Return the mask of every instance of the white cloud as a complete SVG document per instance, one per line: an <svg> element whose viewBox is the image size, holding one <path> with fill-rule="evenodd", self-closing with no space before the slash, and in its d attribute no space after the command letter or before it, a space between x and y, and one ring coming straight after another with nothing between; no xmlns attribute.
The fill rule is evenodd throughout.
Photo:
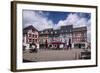
<svg viewBox="0 0 100 73"><path fill-rule="evenodd" d="M70 13L72 14L69 14L66 20L67 23L72 24L74 25L78 20L79 22L79 18L80 19L78 15L74 13L75 14Z"/></svg>
<svg viewBox="0 0 100 73"><path fill-rule="evenodd" d="M69 14L67 18L65 20L61 20L57 23L59 24L56 24L58 28L59 27L63 25L73 25L74 27L78 27L87 26L88 20L85 18L79 18L81 17L77 15L79 14L71 14L73 13Z"/></svg>
<svg viewBox="0 0 100 73"><path fill-rule="evenodd" d="M71 12L68 16L68 18L67 16L65 20L60 20L58 23L58 25L57 23L55 29L60 28L60 26L69 25L75 25L79 20L80 19L78 15L77 14L73 14Z"/></svg>
<svg viewBox="0 0 100 73"><path fill-rule="evenodd" d="M78 27L87 26L87 22L86 18L80 18L76 23L75 25L74 23L74 27Z"/></svg>
<svg viewBox="0 0 100 73"><path fill-rule="evenodd" d="M48 28L52 28L53 21L52 23L52 21L47 19L47 16L46 18L42 11L24 11L23 14L23 21L24 19L23 23L24 21L23 27L30 26L28 25L33 25L36 29L41 30Z"/></svg>

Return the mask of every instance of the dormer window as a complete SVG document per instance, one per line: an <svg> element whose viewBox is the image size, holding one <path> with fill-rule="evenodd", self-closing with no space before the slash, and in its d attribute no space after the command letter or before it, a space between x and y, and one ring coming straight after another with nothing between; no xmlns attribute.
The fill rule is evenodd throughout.
<svg viewBox="0 0 100 73"><path fill-rule="evenodd" d="M36 30L32 30L33 34L35 31Z"/></svg>
<svg viewBox="0 0 100 73"><path fill-rule="evenodd" d="M72 31L70 28L70 33Z"/></svg>
<svg viewBox="0 0 100 73"><path fill-rule="evenodd" d="M45 31L45 33L48 33L48 31Z"/></svg>
<svg viewBox="0 0 100 73"><path fill-rule="evenodd" d="M64 30L60 31L63 32L63 31Z"/></svg>
<svg viewBox="0 0 100 73"><path fill-rule="evenodd" d="M43 34L43 31L41 31L41 34Z"/></svg>
<svg viewBox="0 0 100 73"><path fill-rule="evenodd" d="M57 31L54 32L57 33Z"/></svg>
<svg viewBox="0 0 100 73"><path fill-rule="evenodd" d="M52 34L53 34L52 30L51 33Z"/></svg>

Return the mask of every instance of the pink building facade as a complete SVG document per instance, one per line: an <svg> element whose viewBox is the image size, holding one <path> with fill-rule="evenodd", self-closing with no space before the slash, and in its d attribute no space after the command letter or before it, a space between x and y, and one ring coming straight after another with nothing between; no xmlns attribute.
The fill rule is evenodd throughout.
<svg viewBox="0 0 100 73"><path fill-rule="evenodd" d="M39 48L39 35L38 30L33 27L34 26L30 26L25 28L24 27L23 36L23 45L27 47L26 49L29 49L29 45L32 44L33 44L37 47L35 48Z"/></svg>

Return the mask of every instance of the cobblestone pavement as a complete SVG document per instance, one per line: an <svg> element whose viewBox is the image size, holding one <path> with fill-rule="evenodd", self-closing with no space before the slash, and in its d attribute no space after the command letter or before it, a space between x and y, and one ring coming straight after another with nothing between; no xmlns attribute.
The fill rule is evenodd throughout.
<svg viewBox="0 0 100 73"><path fill-rule="evenodd" d="M54 61L67 60L75 60L79 59L80 52L84 51L81 49L72 49L70 50L40 50L36 53L30 53L29 50L24 51L23 54L23 59L25 63L25 61L28 62L34 62L37 61L35 62L42 61Z"/></svg>

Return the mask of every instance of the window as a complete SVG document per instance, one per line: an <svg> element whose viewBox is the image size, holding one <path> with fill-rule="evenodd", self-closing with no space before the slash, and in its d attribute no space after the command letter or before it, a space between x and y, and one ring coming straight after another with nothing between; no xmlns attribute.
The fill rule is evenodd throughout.
<svg viewBox="0 0 100 73"><path fill-rule="evenodd" d="M35 38L37 38L37 35L35 35Z"/></svg>
<svg viewBox="0 0 100 73"><path fill-rule="evenodd" d="M31 37L31 34L27 35L30 37Z"/></svg>
<svg viewBox="0 0 100 73"><path fill-rule="evenodd" d="M30 40L29 38L29 42L32 42L31 38Z"/></svg>
<svg viewBox="0 0 100 73"><path fill-rule="evenodd" d="M33 37L34 39L34 35L33 33Z"/></svg>
<svg viewBox="0 0 100 73"><path fill-rule="evenodd" d="M34 44L34 40L33 38L33 42Z"/></svg>
<svg viewBox="0 0 100 73"><path fill-rule="evenodd" d="M57 33L56 30L55 33Z"/></svg>
<svg viewBox="0 0 100 73"><path fill-rule="evenodd" d="M35 39L35 42L37 42L37 39Z"/></svg>

